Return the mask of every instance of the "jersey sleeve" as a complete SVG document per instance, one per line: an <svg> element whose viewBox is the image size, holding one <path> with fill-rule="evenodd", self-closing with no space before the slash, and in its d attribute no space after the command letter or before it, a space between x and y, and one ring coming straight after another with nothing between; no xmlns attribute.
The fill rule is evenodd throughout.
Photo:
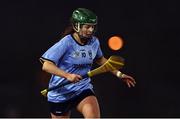
<svg viewBox="0 0 180 119"><path fill-rule="evenodd" d="M69 44L68 39L61 39L61 40L48 49L45 53L41 56L40 61L42 63L45 61L43 60L47 60L52 62L56 64L58 64L59 60L64 54L67 50L69 46Z"/></svg>

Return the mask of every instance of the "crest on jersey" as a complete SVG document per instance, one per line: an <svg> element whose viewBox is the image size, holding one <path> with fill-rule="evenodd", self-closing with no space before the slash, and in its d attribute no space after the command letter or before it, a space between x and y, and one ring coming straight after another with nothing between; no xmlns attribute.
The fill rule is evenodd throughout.
<svg viewBox="0 0 180 119"><path fill-rule="evenodd" d="M79 57L80 53L76 51L73 53L73 57L75 58Z"/></svg>

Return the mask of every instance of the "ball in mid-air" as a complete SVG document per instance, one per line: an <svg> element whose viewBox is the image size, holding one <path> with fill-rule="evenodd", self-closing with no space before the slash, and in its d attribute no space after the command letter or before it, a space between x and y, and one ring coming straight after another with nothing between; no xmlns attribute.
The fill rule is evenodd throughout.
<svg viewBox="0 0 180 119"><path fill-rule="evenodd" d="M117 36L112 36L114 37L110 37L108 41L108 46L113 50L120 50L118 49L122 48L123 44L123 41L121 37Z"/></svg>

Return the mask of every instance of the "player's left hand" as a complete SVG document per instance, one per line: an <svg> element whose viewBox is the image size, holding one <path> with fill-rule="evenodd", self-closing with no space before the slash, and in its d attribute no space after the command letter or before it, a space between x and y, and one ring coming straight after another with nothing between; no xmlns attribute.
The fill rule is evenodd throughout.
<svg viewBox="0 0 180 119"><path fill-rule="evenodd" d="M135 87L136 82L134 78L128 75L124 74L123 74L121 78L128 86L130 88L131 87Z"/></svg>

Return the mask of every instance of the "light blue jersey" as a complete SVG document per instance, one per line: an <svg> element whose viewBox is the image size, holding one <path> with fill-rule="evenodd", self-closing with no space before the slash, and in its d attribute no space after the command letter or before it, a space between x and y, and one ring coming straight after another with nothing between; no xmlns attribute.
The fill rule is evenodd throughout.
<svg viewBox="0 0 180 119"><path fill-rule="evenodd" d="M81 45L74 39L72 35L67 35L58 42L55 44L44 53L40 59L44 59L49 60L55 63L58 67L66 72L71 73L82 75L84 75L90 70L94 59L99 58L103 56L102 52L100 48L99 40L95 37L91 37L93 38L85 45ZM90 89L92 90L93 87L91 83L90 84L91 79L89 78L84 78L78 82L69 84L61 88L48 92L48 101L53 102L63 102L77 95L83 91L83 90ZM52 76L49 83L49 88L57 85L63 82L68 79L66 79L55 75L52 75Z"/></svg>

